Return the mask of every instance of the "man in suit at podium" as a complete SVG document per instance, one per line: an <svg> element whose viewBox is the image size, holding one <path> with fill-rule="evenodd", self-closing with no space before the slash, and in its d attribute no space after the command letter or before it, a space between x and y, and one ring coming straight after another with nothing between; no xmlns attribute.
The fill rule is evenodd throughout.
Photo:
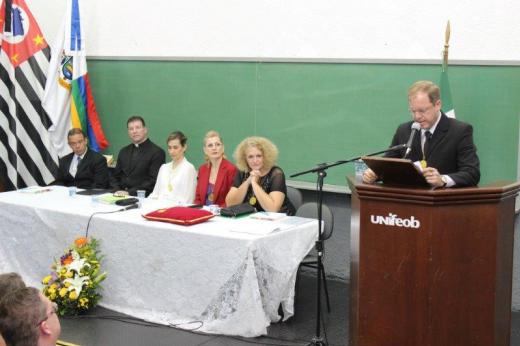
<svg viewBox="0 0 520 346"><path fill-rule="evenodd" d="M104 189L108 188L109 178L109 174L106 160L104 156L88 148L88 139L82 130L78 128L72 128L67 135L68 143L73 151L59 160L58 176L53 185L74 186L85 189L93 189L95 188Z"/></svg>
<svg viewBox="0 0 520 346"><path fill-rule="evenodd" d="M116 195L136 195L138 190L145 190L147 196L151 193L154 187L160 167L165 163L165 151L152 142L147 136L147 130L144 119L139 116L131 116L127 121L127 130L132 143L121 149L118 155L117 160L116 167L110 180L110 184Z"/></svg>
<svg viewBox="0 0 520 346"><path fill-rule="evenodd" d="M409 109L412 115L412 121L401 124L397 129L390 146L408 143L412 135L412 131L416 131L406 158L419 163L422 168L422 172L427 182L433 187L455 187L474 186L478 184L480 177L479 160L473 140L473 129L471 125L448 117L441 111L440 88L430 81L417 81L408 90ZM379 178L370 168L363 173L363 182L372 184ZM406 148L387 153L385 157L402 158L406 155ZM412 127L420 128L420 130L412 130Z"/></svg>

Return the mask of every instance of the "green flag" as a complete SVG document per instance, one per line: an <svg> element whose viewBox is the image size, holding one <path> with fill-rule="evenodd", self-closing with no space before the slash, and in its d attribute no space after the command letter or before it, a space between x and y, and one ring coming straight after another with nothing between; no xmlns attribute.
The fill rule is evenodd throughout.
<svg viewBox="0 0 520 346"><path fill-rule="evenodd" d="M440 81L440 87L442 104L442 108L444 112L448 117L455 118L455 110L452 98L450 85L448 75L448 71L447 66L442 69Z"/></svg>

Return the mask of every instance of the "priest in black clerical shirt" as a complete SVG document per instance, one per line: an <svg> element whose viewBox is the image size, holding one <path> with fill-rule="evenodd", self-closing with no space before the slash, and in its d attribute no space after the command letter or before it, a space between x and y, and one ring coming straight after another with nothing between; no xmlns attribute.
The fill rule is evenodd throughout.
<svg viewBox="0 0 520 346"><path fill-rule="evenodd" d="M160 166L165 163L165 151L149 140L147 136L147 130L144 119L139 116L131 116L127 122L127 130L132 143L121 149L117 158L116 168L110 178L110 187L120 195L136 195L137 190L146 190L146 195L150 194L154 187Z"/></svg>
<svg viewBox="0 0 520 346"><path fill-rule="evenodd" d="M109 173L106 160L104 156L88 148L88 139L84 132L78 128L74 128L68 131L67 137L68 143L73 152L65 156L59 160L58 176L53 185L74 186L85 189L104 189L108 188L109 180Z"/></svg>

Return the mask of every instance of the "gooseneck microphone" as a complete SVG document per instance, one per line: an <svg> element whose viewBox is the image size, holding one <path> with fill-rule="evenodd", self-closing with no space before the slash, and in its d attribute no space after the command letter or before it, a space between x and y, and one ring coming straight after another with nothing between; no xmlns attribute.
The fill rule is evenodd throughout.
<svg viewBox="0 0 520 346"><path fill-rule="evenodd" d="M139 208L139 204L137 203L133 203L135 204L132 204L118 210L119 211L127 211L125 210L135 209Z"/></svg>
<svg viewBox="0 0 520 346"><path fill-rule="evenodd" d="M95 212L91 214L88 220L85 235L85 237L88 237L89 227L92 219L94 215L101 214L107 214L121 212L133 209L135 209L139 208L139 206L138 199L134 198L126 198L128 199L116 201L119 202L118 205L122 205L125 207L116 210L103 212ZM131 203L133 204L128 204Z"/></svg>
<svg viewBox="0 0 520 346"><path fill-rule="evenodd" d="M410 136L407 143L406 144L406 150L404 156L403 154L403 158L406 158L408 156L412 149L412 146L413 140L417 132L419 132L421 128L419 123L417 122L413 122L411 126L412 131L411 132Z"/></svg>

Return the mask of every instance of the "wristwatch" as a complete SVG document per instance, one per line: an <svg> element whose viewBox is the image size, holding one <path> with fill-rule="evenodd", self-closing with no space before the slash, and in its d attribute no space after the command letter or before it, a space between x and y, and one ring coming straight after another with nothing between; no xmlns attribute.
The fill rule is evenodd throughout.
<svg viewBox="0 0 520 346"><path fill-rule="evenodd" d="M445 175L441 175L441 179L443 183L444 184L440 187L446 187L448 182L447 176Z"/></svg>

